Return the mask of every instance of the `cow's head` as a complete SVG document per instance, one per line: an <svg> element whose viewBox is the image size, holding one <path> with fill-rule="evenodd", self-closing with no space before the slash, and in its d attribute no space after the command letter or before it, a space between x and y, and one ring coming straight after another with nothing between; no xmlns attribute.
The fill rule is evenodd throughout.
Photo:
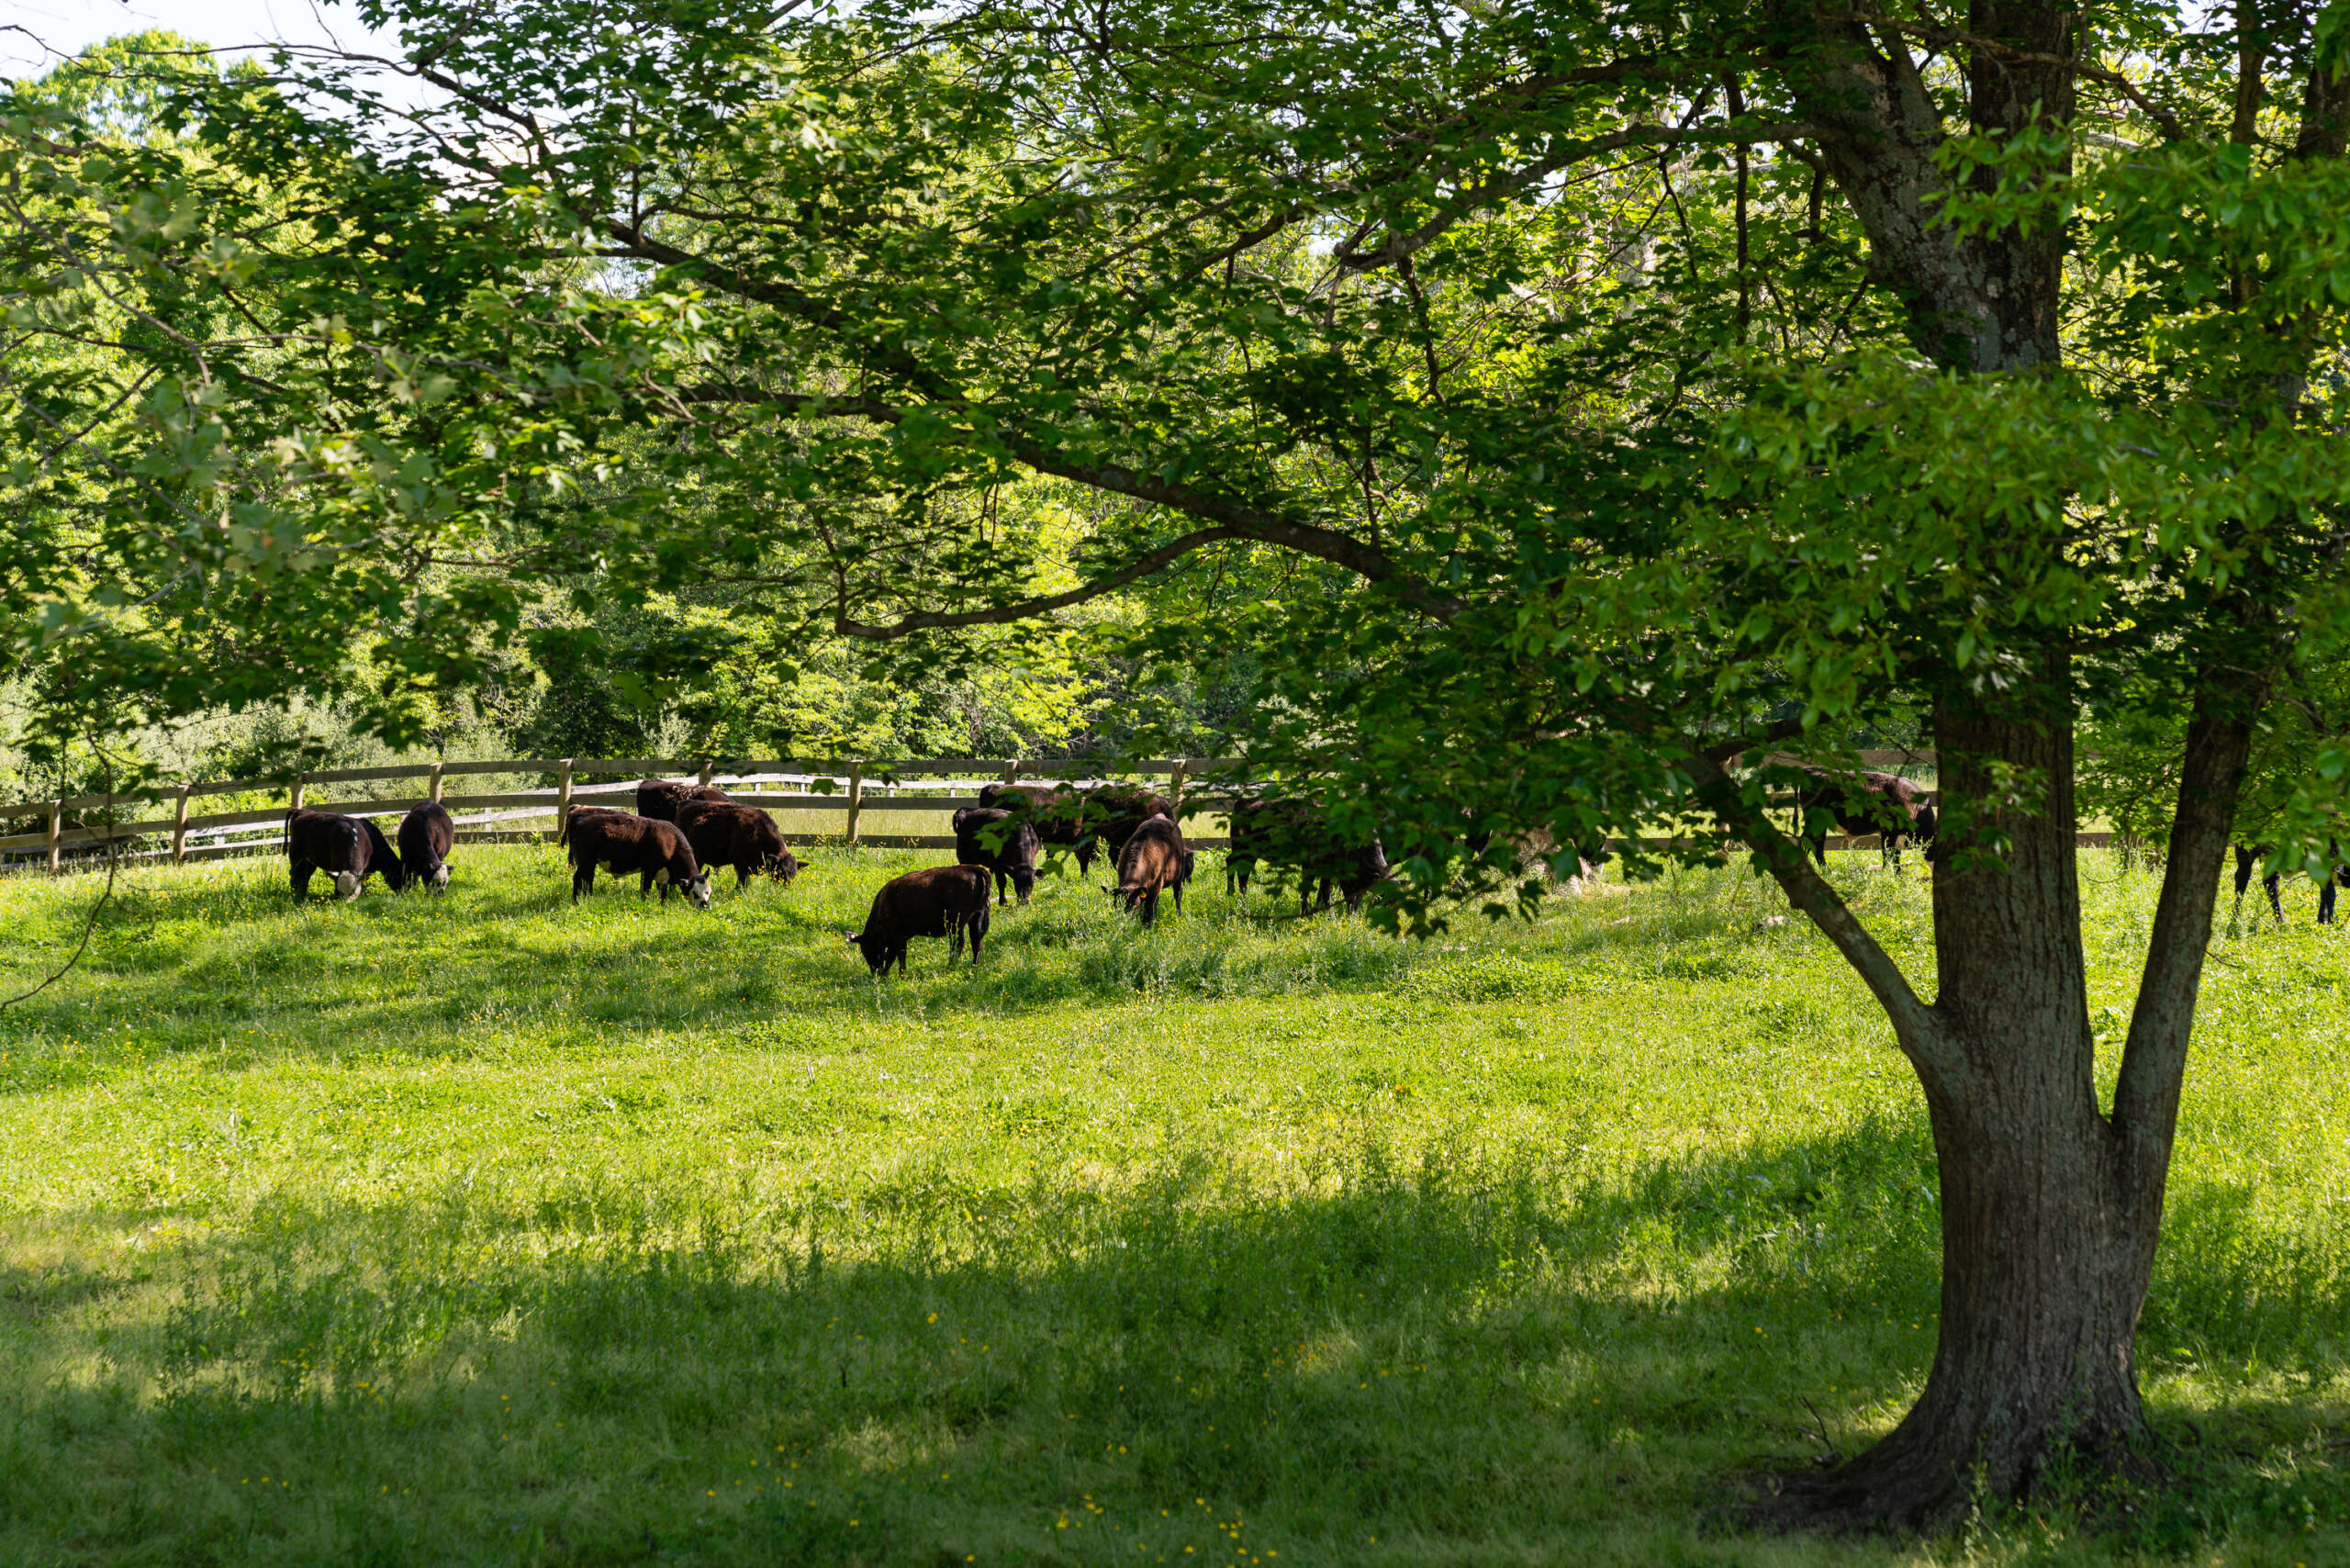
<svg viewBox="0 0 2350 1568"><path fill-rule="evenodd" d="M1020 902L1024 904L1030 901L1035 880L1035 873L1033 867L1016 865L1008 873Z"/></svg>
<svg viewBox="0 0 2350 1568"><path fill-rule="evenodd" d="M363 879L359 873L345 870L330 873L339 897L346 902L357 898L361 890Z"/></svg>
<svg viewBox="0 0 2350 1568"><path fill-rule="evenodd" d="M431 876L430 884L435 891L445 890L450 879L450 868L445 862L438 866Z"/></svg>
<svg viewBox="0 0 2350 1568"><path fill-rule="evenodd" d="M771 877L782 885L789 886L804 867L788 850L778 854L769 863L767 869Z"/></svg>
<svg viewBox="0 0 2350 1568"><path fill-rule="evenodd" d="M711 907L712 900L710 879L707 872L702 872L682 885L682 890L697 909L706 910Z"/></svg>

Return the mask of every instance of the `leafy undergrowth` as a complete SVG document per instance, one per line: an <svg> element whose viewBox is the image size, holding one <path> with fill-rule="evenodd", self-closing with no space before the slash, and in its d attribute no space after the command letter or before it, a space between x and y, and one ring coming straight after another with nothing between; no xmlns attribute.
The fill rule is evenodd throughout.
<svg viewBox="0 0 2350 1568"><path fill-rule="evenodd" d="M2350 1561L2350 1085L2341 937L2252 923L2216 945L2158 1280L2142 1338L2144 1385L2178 1485L2121 1498L2073 1488L1927 1543L1740 1535L1729 1477L1857 1448L1898 1418L1931 1358L1936 1260L1931 1154L1916 1091L1862 991L1776 895L1729 871L1556 899L1531 927L1478 919L1419 946L1209 890L1144 934L1070 880L1000 916L976 969L918 943L911 977L876 984L838 935L908 855L820 853L799 886L722 891L707 914L610 890L576 909L551 848L464 849L451 892L291 908L271 863L140 872L103 920L86 969L0 1019L0 1562L1473 1563L2307 1562ZM2154 888L2099 858L2085 868L2098 1028L2117 1040ZM0 883L0 983L19 990L72 948L94 881ZM1916 973L1930 968L1924 883L1844 856L1833 873Z"/></svg>

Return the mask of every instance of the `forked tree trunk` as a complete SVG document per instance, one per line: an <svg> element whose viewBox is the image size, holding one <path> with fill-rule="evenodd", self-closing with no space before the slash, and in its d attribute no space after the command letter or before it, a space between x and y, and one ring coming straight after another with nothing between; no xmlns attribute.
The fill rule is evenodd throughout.
<svg viewBox="0 0 2350 1568"><path fill-rule="evenodd" d="M1930 1007L1889 1008L1925 1089L1939 1164L1943 1257L1938 1350L1922 1397L1888 1438L1836 1471L1793 1484L1787 1497L1807 1521L1855 1528L1928 1528L1952 1520L1974 1500L2020 1496L2062 1456L2100 1471L2141 1469L2145 1426L2134 1372L2134 1338L2154 1258L2185 1042L2250 729L2241 714L2199 713L2191 733L2187 782L2116 1114L2100 1113L2087 1002L2076 862L2070 719L1998 720L1943 705L1936 716L1945 795L1953 805L1933 890L1941 995ZM2030 810L1985 810L1995 759L2029 769L2047 785ZM1979 857L2004 834L2000 863Z"/></svg>

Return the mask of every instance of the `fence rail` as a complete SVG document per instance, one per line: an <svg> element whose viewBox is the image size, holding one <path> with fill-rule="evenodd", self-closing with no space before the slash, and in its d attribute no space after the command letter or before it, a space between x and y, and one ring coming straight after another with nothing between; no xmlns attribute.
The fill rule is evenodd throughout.
<svg viewBox="0 0 2350 1568"><path fill-rule="evenodd" d="M121 858L180 863L277 849L286 812L304 804L330 805L344 814L376 817L404 813L425 801L440 801L455 818L461 842L550 840L555 830L509 825L562 814L578 800L629 793L645 777L727 786L737 801L769 810L838 814L838 825L795 828L797 840L886 847L951 848L951 834L867 833L867 818L945 812L975 804L979 783L1029 780L1081 783L1114 781L1083 759L950 757L892 761L828 758L506 758L315 770L286 778L196 780L140 794L72 796L0 805L0 819L40 818L40 830L0 836L0 863L45 864L50 872L103 863L105 857L87 852L108 844L168 837L168 847L132 847ZM1233 797L1211 788L1185 793L1192 776L1237 767L1232 758L1151 758L1119 768L1116 779L1162 778L1181 816L1214 815L1229 807ZM554 779L543 788L450 794L447 779L487 775L539 775ZM419 780L422 790L331 801L311 793L313 787ZM1851 756L1864 767L1932 767L1937 754L1921 748L1861 751ZM240 793L280 797L285 804L239 811L191 813L191 802L207 796ZM151 808L170 812L127 821L68 822L68 817ZM1866 847L1876 840L1838 836L1830 847ZM1222 836L1193 838L1203 848L1225 848ZM2081 834L2084 846L2110 835Z"/></svg>

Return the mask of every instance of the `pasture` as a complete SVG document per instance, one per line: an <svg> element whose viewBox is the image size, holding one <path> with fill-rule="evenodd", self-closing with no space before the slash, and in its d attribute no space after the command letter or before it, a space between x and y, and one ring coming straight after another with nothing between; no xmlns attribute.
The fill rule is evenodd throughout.
<svg viewBox="0 0 2350 1568"><path fill-rule="evenodd" d="M1555 899L1533 926L1461 916L1450 935L1413 946L1260 895L1237 908L1207 855L1187 910L1139 933L1092 886L1049 878L1031 908L1001 911L976 971L918 942L910 979L876 984L842 939L883 879L936 854L818 851L798 886L722 887L709 913L608 888L576 909L553 846L459 846L451 891L290 908L278 859L129 875L81 972L0 1018L0 1562L1035 1563L2342 1563L2350 1551L2350 958L2296 887L2282 934L2254 921L2215 943L2161 1260L2141 1342L2143 1383L2176 1485L2132 1494L2068 1487L1932 1543L1780 1538L1742 1528L1739 1478L1854 1449L1898 1417L1931 1357L1936 1258L1931 1155L1916 1089L1862 988L1775 893L1730 870ZM2118 1039L2156 886L2098 853L2083 858L2098 1026ZM0 982L15 992L71 950L97 879L0 882ZM1925 882L1839 855L1832 875L1916 971L1930 966Z"/></svg>

